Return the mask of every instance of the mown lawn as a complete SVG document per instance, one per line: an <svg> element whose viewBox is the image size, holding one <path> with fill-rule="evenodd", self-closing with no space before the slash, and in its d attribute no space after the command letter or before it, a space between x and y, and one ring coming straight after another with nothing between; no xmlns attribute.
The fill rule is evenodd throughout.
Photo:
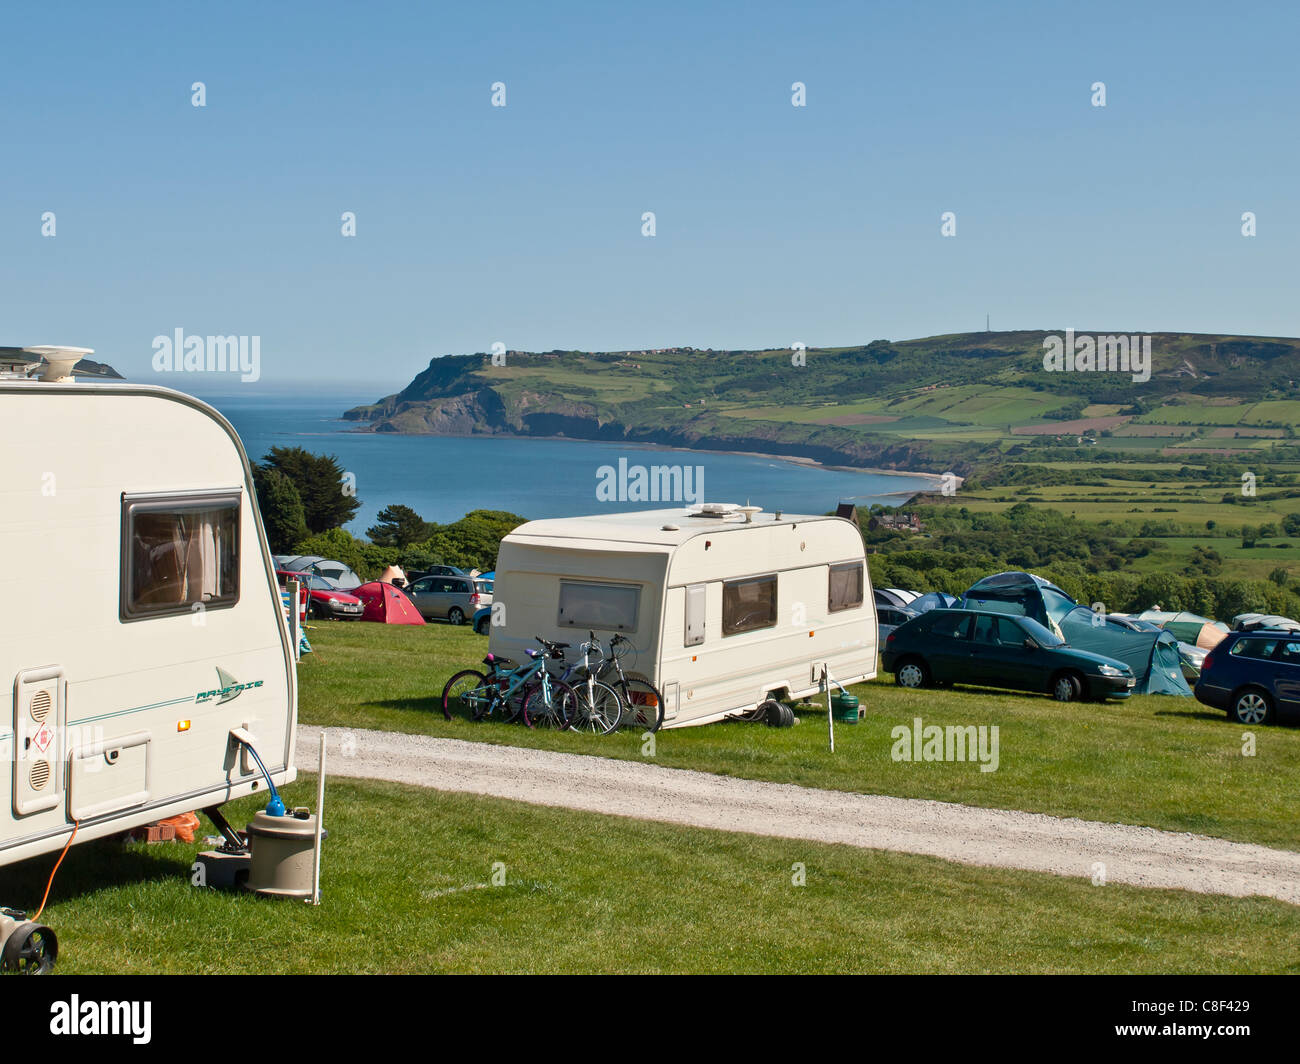
<svg viewBox="0 0 1300 1064"><path fill-rule="evenodd" d="M356 623L315 626L309 633L316 650L300 667L300 720L336 728L371 728L636 759L652 756L657 764L749 778L858 792L925 798L1186 831L1298 850L1296 779L1300 778L1300 728L1255 728L1255 755L1243 755L1243 728L1192 699L1148 695L1106 704L1061 705L1044 696L968 688L913 692L894 687L889 677L856 689L868 716L861 724L836 726L836 754L828 753L825 709L799 707L800 725L786 730L735 722L660 732L649 756L639 735L627 732L605 737L530 731L518 725L442 719L439 695L450 673L480 663L488 642L468 629L437 624L412 628ZM891 757L894 727L910 727L917 716L926 724L998 726L1000 767L986 774L974 763L896 763Z"/></svg>
<svg viewBox="0 0 1300 1064"><path fill-rule="evenodd" d="M322 907L191 887L188 870L199 845L91 843L68 853L43 918L60 936L62 973L750 972L1280 972L1300 970L1300 909L1280 902L1147 890L1030 873L967 867L928 858L671 826L335 777L328 785ZM49 855L0 871L0 890L9 904L36 904L55 856ZM315 802L314 782L306 778L286 790L290 805ZM239 825L262 800L246 799L227 808ZM795 886L796 864L804 866L805 886Z"/></svg>

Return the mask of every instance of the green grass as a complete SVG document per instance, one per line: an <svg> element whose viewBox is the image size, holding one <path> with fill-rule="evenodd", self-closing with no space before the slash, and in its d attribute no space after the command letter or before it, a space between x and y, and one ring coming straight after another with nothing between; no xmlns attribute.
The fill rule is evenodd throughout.
<svg viewBox="0 0 1300 1064"><path fill-rule="evenodd" d="M964 866L931 858L679 827L378 783L334 779L329 783L322 906L190 887L190 864L200 845L91 843L69 852L43 917L60 935L61 973L801 972L1233 972L1300 971L1300 908L1265 899L1239 899L1113 885L1092 886L1088 880ZM38 901L55 857L49 854L0 873L6 901ZM314 783L305 779L286 790L291 803L314 802ZM247 798L227 808L239 825L262 801ZM792 884L795 863L805 866L806 886ZM490 885L496 863L504 866L505 885Z"/></svg>
<svg viewBox="0 0 1300 1064"><path fill-rule="evenodd" d="M1122 703L1062 705L1044 696L974 689L908 692L885 679L856 689L869 716L857 726L838 726L836 755L827 752L825 712L802 707L799 725L786 731L737 722L665 731L658 735L653 760L662 765L831 789L933 799L1186 831L1289 849L1300 849L1295 823L1295 779L1300 777L1300 729L1256 728L1257 756L1241 756L1242 729L1193 699L1143 695ZM317 650L300 668L300 717L305 723L407 732L641 760L642 741L632 732L605 737L533 731L514 725L442 719L439 694L451 672L478 665L488 641L467 629L437 624L415 628L336 623L317 627L309 633ZM970 763L904 763L891 760L891 730L920 716L927 724L996 725L1000 728L1000 768L986 774Z"/></svg>
<svg viewBox="0 0 1300 1064"><path fill-rule="evenodd" d="M1294 579L1300 579L1300 540L1282 537L1258 541L1254 548L1244 548L1239 538L1193 537L1170 537L1151 541L1157 546L1152 553L1134 561L1131 568L1136 572L1158 572L1181 573L1194 547L1198 546L1216 551L1223 558L1224 568L1220 574L1242 579L1263 580L1276 568L1288 569Z"/></svg>

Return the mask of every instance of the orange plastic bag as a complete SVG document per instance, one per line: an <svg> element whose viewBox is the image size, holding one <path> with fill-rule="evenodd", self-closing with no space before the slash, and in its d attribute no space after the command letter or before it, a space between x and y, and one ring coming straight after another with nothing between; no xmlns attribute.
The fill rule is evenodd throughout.
<svg viewBox="0 0 1300 1064"><path fill-rule="evenodd" d="M190 812L163 819L158 823L170 825L174 828L176 839L186 843L192 843L195 838L195 833L200 825L199 819L195 813Z"/></svg>

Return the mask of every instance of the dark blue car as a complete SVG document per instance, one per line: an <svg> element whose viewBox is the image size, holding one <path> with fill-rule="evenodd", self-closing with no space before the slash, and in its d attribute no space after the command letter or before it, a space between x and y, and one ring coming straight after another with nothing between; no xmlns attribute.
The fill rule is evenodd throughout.
<svg viewBox="0 0 1300 1064"><path fill-rule="evenodd" d="M1202 703L1227 712L1230 718L1242 725L1300 722L1300 632L1278 629L1257 630L1230 633L1207 655L1194 690L1195 696Z"/></svg>

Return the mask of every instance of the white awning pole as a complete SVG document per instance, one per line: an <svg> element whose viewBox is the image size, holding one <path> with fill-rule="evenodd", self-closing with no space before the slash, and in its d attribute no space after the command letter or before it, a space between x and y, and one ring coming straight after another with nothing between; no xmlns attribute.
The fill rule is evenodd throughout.
<svg viewBox="0 0 1300 1064"><path fill-rule="evenodd" d="M326 734L323 729L320 736L318 775L318 784L313 858L313 882L312 905L320 905L320 875L322 856L323 811L326 771Z"/></svg>
<svg viewBox="0 0 1300 1064"><path fill-rule="evenodd" d="M300 661L301 652L301 623L299 610L300 594L300 583L297 578L290 578L288 582L289 599L289 622L295 662Z"/></svg>

